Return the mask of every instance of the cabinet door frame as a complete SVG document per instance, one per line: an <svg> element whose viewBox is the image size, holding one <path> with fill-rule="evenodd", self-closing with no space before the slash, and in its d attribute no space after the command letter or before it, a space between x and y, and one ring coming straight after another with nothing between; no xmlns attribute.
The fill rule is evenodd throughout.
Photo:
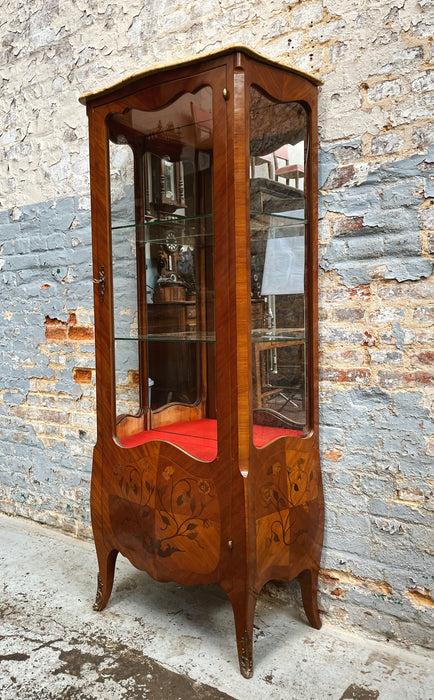
<svg viewBox="0 0 434 700"><path fill-rule="evenodd" d="M300 440L318 447L319 418L318 371L318 189L318 137L317 86L298 75L264 64L254 65L247 60L245 70L245 103L247 108L249 101L250 87L255 87L276 102L295 102L301 104L306 111L307 127L307 137L309 141L304 184L306 216L308 222L306 226L305 274L306 320L306 331L308 339L307 350L307 422L309 430ZM249 131L247 128L246 141L246 154L249 155ZM250 386L250 416L252 413L252 390ZM250 192L246 191L246 198L250 203ZM246 180L248 182L248 162L244 167L247 171ZM246 242L250 251L250 236ZM279 438L291 441L294 438ZM251 367L252 357L250 356L249 367Z"/></svg>
<svg viewBox="0 0 434 700"><path fill-rule="evenodd" d="M227 441L230 436L230 365L224 359L230 341L227 320L230 302L229 293L229 270L227 262L229 243L227 176L227 104L224 94L227 84L227 64L220 59L205 65L202 71L199 65L192 75L188 68L171 70L164 75L150 76L144 80L146 87L141 88L141 80L133 86L129 84L88 104L91 139L90 149L94 278L97 279L102 269L105 277L104 301L100 297L98 285L95 285L95 299L97 402L98 412L97 439L98 443L110 433L118 447L115 432L114 326L113 313L113 282L112 277L109 164L109 144L106 120L111 113L121 113L128 109L155 110L170 104L182 93L194 92L208 85L212 88L214 137L214 182L213 187L215 255L215 295L219 302L215 306L217 374L217 412L219 424L219 450Z"/></svg>

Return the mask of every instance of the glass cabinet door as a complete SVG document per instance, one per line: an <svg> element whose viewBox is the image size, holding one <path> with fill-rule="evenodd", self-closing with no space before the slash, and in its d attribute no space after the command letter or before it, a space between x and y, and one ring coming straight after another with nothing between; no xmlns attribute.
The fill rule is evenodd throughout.
<svg viewBox="0 0 434 700"><path fill-rule="evenodd" d="M305 166L308 148L306 111L300 103L277 103L253 86L250 91L250 226L252 345L253 440L256 447L261 447L280 435L302 436L308 431L307 390L307 329L305 253L307 234L305 183Z"/></svg>
<svg viewBox="0 0 434 700"><path fill-rule="evenodd" d="M147 111L134 108L110 116L107 123L109 140L113 293L113 315L115 347L116 436L123 446L132 446L155 439L171 442L185 449L194 456L210 462L216 455L215 351L212 104L212 89L207 86L194 93L184 93L168 106L158 110Z"/></svg>

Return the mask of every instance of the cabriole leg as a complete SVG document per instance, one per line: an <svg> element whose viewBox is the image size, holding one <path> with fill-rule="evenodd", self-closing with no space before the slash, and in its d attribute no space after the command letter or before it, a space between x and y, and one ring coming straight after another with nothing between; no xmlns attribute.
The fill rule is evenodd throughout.
<svg viewBox="0 0 434 700"><path fill-rule="evenodd" d="M98 580L96 598L93 606L93 610L100 611L104 609L110 597L113 585L115 566L118 551L113 549L109 551L105 550L103 551L97 550L98 561L99 565Z"/></svg>
<svg viewBox="0 0 434 700"><path fill-rule="evenodd" d="M238 593L233 593L229 596L231 601L234 615L236 632L238 654L241 674L246 678L251 678L253 674L253 627L254 617L257 595L245 590Z"/></svg>
<svg viewBox="0 0 434 700"><path fill-rule="evenodd" d="M317 598L318 576L318 569L306 569L299 574L298 577L300 584L304 609L308 620L311 626L317 629L320 629L322 624L319 616Z"/></svg>

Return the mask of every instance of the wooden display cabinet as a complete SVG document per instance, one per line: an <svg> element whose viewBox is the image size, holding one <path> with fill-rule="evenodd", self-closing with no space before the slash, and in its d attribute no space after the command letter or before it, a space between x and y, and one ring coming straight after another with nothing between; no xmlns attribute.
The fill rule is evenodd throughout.
<svg viewBox="0 0 434 700"><path fill-rule="evenodd" d="M318 441L317 313L317 80L239 46L171 66L147 71L100 92L82 97L89 116L95 301L97 381L97 442L94 452L91 501L93 528L99 568L96 610L104 609L111 594L116 557L119 552L155 579L189 584L220 583L233 605L240 670L246 678L253 674L252 637L255 603L262 586L272 579L299 579L306 616L313 627L321 627L317 606L317 582L323 534L324 512Z"/></svg>

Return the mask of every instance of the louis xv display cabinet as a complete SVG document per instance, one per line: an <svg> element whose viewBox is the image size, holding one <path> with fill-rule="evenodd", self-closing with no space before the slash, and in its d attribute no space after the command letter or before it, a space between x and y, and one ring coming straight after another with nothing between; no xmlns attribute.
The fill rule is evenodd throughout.
<svg viewBox="0 0 434 700"><path fill-rule="evenodd" d="M220 583L232 603L241 673L252 676L252 637L255 603L262 586L271 579L299 579L305 611L311 626L320 627L317 605L317 581L323 533L323 501L318 442L317 313L317 80L239 46L137 75L110 88L82 98L89 116L95 303L97 393L97 442L94 452L91 501L93 526L99 569L96 609L103 609L111 595L116 557L119 552L157 580L187 584Z"/></svg>

